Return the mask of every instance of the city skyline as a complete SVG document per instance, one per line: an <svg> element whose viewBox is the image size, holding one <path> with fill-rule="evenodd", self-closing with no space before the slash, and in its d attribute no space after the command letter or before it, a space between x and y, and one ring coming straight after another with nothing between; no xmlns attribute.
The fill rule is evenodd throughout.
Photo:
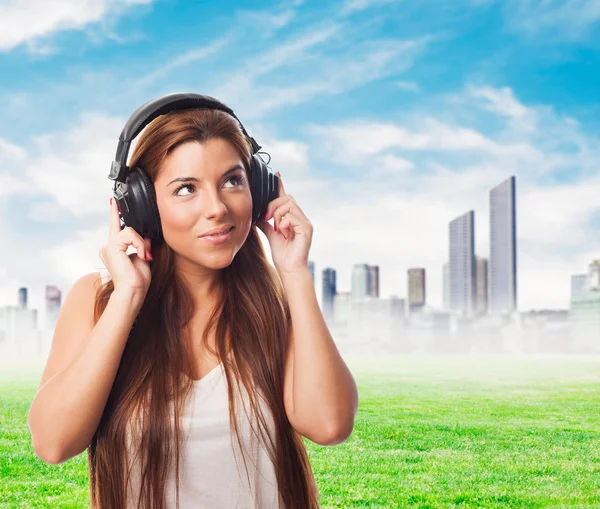
<svg viewBox="0 0 600 509"><path fill-rule="evenodd" d="M449 261L444 263L442 269L442 287L443 302L435 308L448 311L468 310L470 314L484 314L491 310L490 305L491 291L489 284L491 271L488 266L491 253L486 257L476 254L474 248L475 211L471 210L449 222L450 259L454 249L457 259L461 263L470 261L468 271L457 275L452 283ZM317 288L315 260L308 260L307 266L311 275L317 296L324 314L333 314L333 299L338 294L348 294L354 301L365 296L379 297L379 266L355 262L352 266L352 277L349 285L350 291L337 289L337 269L329 267L322 270L322 279L321 293ZM398 297L406 301L408 312L414 307L410 304L416 299L420 308L427 304L426 268L407 268L407 288L404 295L398 291L390 293L386 298ZM515 239L515 177L511 176L490 191L490 211L493 207L493 193L509 184L510 198L509 203L512 216L511 231L511 240ZM61 291L56 285L45 285L45 302L44 317L47 309L51 309L55 320L60 309ZM571 274L570 279L570 298L572 298L575 288L585 288L593 277L600 281L600 267L592 274ZM27 305L29 292L27 287L19 287L17 299L18 304L0 304L0 307L14 307L36 309ZM464 287L457 286L456 295L452 296L452 284L457 285L462 282ZM516 252L516 243L510 245L510 252ZM490 220L490 237L492 237L493 220ZM415 280L411 283L411 273L418 274ZM417 297L411 296L411 284L414 292ZM515 280L514 291L517 286ZM453 305L452 298L456 301ZM364 277L368 271L368 277Z"/></svg>

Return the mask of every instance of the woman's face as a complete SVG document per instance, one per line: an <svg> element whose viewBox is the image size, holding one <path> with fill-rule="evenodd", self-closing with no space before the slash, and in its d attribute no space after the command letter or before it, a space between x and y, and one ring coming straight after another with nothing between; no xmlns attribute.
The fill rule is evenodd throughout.
<svg viewBox="0 0 600 509"><path fill-rule="evenodd" d="M220 138L215 138L203 143L194 141L181 144L165 158L154 183L158 207L165 241L183 261L215 270L230 265L238 251L244 243L252 225L252 200L248 179L240 156L232 144ZM227 225L234 225L228 241L218 244L213 244L199 236L209 231Z"/></svg>

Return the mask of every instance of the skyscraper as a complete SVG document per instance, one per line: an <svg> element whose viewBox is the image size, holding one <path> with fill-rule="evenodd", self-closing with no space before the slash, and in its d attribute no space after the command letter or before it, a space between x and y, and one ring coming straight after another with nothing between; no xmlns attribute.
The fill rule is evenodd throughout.
<svg viewBox="0 0 600 509"><path fill-rule="evenodd" d="M27 308L28 298L28 292L26 287L21 287L23 288L19 288L18 292L19 300L19 306L22 310L23 309Z"/></svg>
<svg viewBox="0 0 600 509"><path fill-rule="evenodd" d="M443 264L442 270L443 290L443 309L447 311L450 309L450 293L449 288L450 290L449 279L449 261Z"/></svg>
<svg viewBox="0 0 600 509"><path fill-rule="evenodd" d="M488 262L487 258L476 256L476 305L475 307L478 314L486 314L488 307Z"/></svg>
<svg viewBox="0 0 600 509"><path fill-rule="evenodd" d="M517 309L517 278L516 255L516 178L512 176L494 188L490 192L490 256L489 279L489 311L493 314L510 312Z"/></svg>
<svg viewBox="0 0 600 509"><path fill-rule="evenodd" d="M372 297L379 298L379 265L368 265L368 270L369 274L368 279L368 290L367 294Z"/></svg>
<svg viewBox="0 0 600 509"><path fill-rule="evenodd" d="M476 290L476 270L474 248L474 226L475 220L474 211L472 210L451 221L449 225L449 265L450 295L450 310L470 316L475 308Z"/></svg>
<svg viewBox="0 0 600 509"><path fill-rule="evenodd" d="M46 285L45 290L46 314L46 329L52 329L55 325L60 311L61 303L61 292L58 287L50 285Z"/></svg>
<svg viewBox="0 0 600 509"><path fill-rule="evenodd" d="M424 306L426 302L426 273L424 268L409 268L407 272L407 279L408 289L407 289L409 313L421 310Z"/></svg>
<svg viewBox="0 0 600 509"><path fill-rule="evenodd" d="M334 304L334 300L336 293L336 271L331 268L325 268L322 273L322 298L323 314L324 318L329 319L333 318Z"/></svg>
<svg viewBox="0 0 600 509"><path fill-rule="evenodd" d="M354 264L352 272L351 295L352 300L354 301L363 299L368 296L369 280L369 265L362 263Z"/></svg>

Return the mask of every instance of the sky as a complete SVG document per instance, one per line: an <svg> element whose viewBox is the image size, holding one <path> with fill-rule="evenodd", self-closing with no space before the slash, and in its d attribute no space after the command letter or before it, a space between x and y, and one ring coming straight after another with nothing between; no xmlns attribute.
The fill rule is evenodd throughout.
<svg viewBox="0 0 600 509"><path fill-rule="evenodd" d="M328 266L337 270L337 291L350 291L352 265L363 262L380 267L380 297L406 297L407 268L425 267L428 305L439 309L442 304L442 266L448 259L448 222L470 210L475 211L476 255L489 257L489 191L512 175L516 176L518 309L569 308L570 275L586 272L589 263L600 256L600 0L561 2L553 0L422 0L418 2L379 0L257 2L138 0L2 0L0 10L0 305L16 305L19 286L29 287L29 305L42 311L44 284L56 284L66 294L77 278L103 267L98 252L108 239L109 200L113 187L108 175L124 122L138 106L157 96L173 92L193 92L213 96L230 106L251 134L271 156L270 169L280 172L286 188L314 226L309 258L315 262L317 296L321 302L321 271ZM260 232L269 255L267 238Z"/></svg>

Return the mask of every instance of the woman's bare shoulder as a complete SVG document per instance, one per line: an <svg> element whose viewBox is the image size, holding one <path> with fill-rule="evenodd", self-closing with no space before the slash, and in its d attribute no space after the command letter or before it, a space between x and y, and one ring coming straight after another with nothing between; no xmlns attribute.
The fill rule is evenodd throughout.
<svg viewBox="0 0 600 509"><path fill-rule="evenodd" d="M101 269L94 272L90 272L80 277L73 285L72 291L75 291L75 287L82 287L87 288L89 292L94 296L110 278L109 272Z"/></svg>

